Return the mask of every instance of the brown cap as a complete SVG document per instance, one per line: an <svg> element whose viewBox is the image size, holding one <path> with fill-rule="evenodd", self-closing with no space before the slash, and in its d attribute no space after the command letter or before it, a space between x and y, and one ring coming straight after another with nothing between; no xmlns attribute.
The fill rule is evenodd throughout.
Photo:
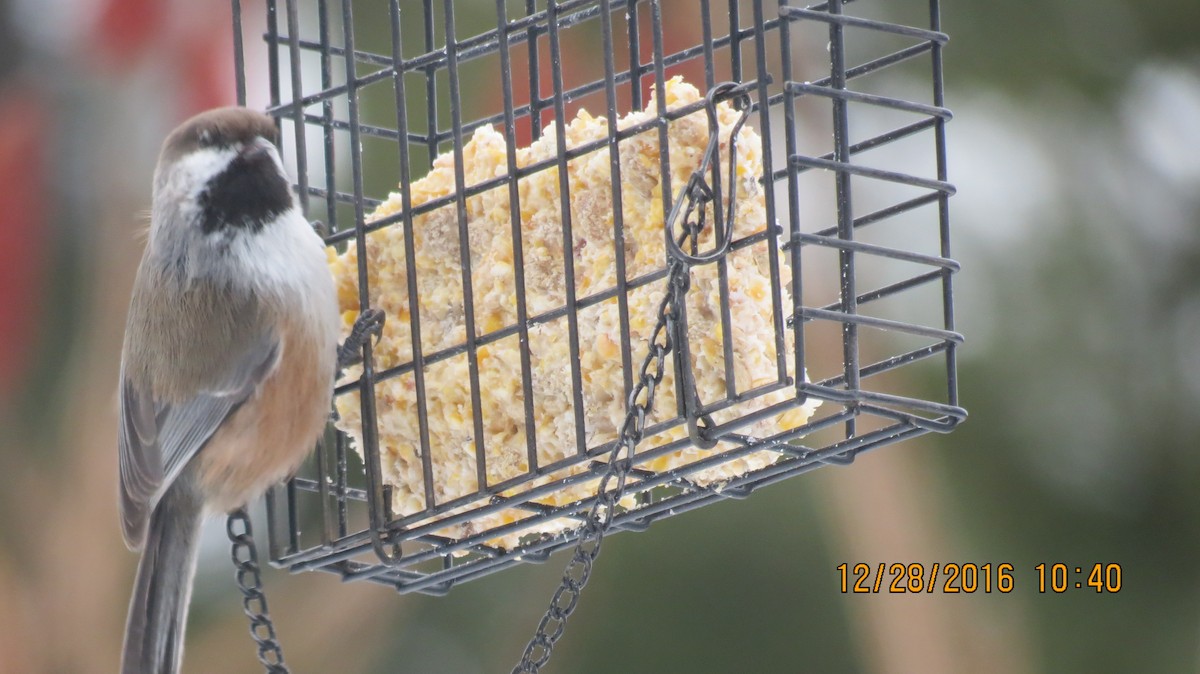
<svg viewBox="0 0 1200 674"><path fill-rule="evenodd" d="M159 164L172 163L191 152L201 148L229 147L241 144L249 144L257 137L263 137L276 144L278 140L278 131L272 118L260 112L241 107L226 107L211 110L201 113L184 122L171 133L164 142L159 160Z"/></svg>

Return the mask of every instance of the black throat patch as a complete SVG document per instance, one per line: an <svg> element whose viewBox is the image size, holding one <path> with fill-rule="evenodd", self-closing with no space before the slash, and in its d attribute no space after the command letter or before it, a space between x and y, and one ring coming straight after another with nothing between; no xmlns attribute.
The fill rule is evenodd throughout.
<svg viewBox="0 0 1200 674"><path fill-rule="evenodd" d="M256 231L261 230L265 223L287 211L292 205L292 199L287 182L267 153L237 154L222 173L212 177L197 201L201 209L201 226L204 233L209 234L234 228Z"/></svg>

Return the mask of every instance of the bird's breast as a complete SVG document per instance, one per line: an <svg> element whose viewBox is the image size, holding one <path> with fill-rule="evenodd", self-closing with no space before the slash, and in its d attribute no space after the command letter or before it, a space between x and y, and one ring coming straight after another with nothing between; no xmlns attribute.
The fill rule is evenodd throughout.
<svg viewBox="0 0 1200 674"><path fill-rule="evenodd" d="M281 322L282 349L277 367L266 377L252 396L230 416L197 456L197 476L213 508L226 511L239 507L256 498L272 485L292 475L312 449L323 431L329 415L337 349L327 341L324 326L314 324L308 317L297 316Z"/></svg>

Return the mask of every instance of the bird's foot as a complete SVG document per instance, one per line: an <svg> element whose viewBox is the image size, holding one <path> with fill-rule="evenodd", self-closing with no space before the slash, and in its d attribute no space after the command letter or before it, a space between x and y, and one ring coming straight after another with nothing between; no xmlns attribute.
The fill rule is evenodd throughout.
<svg viewBox="0 0 1200 674"><path fill-rule="evenodd" d="M386 317L385 311L379 309L369 308L359 315L351 329L350 333L338 350L338 366L340 370L362 362L363 356L362 347L373 334L377 342L381 336Z"/></svg>

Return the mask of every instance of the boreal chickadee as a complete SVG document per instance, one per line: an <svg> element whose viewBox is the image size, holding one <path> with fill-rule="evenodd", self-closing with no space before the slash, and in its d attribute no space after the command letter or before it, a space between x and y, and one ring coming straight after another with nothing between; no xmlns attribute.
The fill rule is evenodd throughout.
<svg viewBox="0 0 1200 674"><path fill-rule="evenodd" d="M322 433L329 412L337 359L338 310L323 243L296 206L275 142L277 131L271 117L243 108L224 108L202 113L179 126L165 140L154 176L150 233L132 293L121 362L119 440L121 517L125 542L142 553L127 619L122 674L169 674L179 669L201 523L205 515L238 509L296 470Z"/></svg>

